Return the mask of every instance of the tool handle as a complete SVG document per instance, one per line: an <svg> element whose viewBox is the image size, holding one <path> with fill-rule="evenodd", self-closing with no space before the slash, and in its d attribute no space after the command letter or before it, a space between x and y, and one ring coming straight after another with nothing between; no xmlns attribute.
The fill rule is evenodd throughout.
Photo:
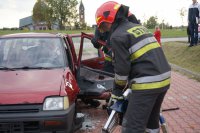
<svg viewBox="0 0 200 133"><path fill-rule="evenodd" d="M125 89L127 90L123 93L124 98L127 98L129 95L130 94L132 93L132 90L128 88L129 89Z"/></svg>
<svg viewBox="0 0 200 133"><path fill-rule="evenodd" d="M115 110L112 110L110 115L107 121L106 122L106 123L103 128L104 131L108 131L109 127L112 122L114 118L117 113Z"/></svg>

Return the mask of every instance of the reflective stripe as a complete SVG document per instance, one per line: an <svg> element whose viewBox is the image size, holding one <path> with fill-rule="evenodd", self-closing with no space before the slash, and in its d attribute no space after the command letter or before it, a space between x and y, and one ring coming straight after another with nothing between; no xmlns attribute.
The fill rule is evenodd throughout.
<svg viewBox="0 0 200 133"><path fill-rule="evenodd" d="M122 86L126 85L128 78L128 76L121 76L115 73L115 83L121 86Z"/></svg>
<svg viewBox="0 0 200 133"><path fill-rule="evenodd" d="M127 84L127 80L119 80L115 79L115 82L117 85L124 86Z"/></svg>
<svg viewBox="0 0 200 133"><path fill-rule="evenodd" d="M129 47L129 53L131 54L135 52L146 45L150 43L156 42L156 39L153 37L149 37L147 38L146 38L133 45L130 49Z"/></svg>
<svg viewBox="0 0 200 133"><path fill-rule="evenodd" d="M105 55L105 60L110 61L112 61L112 57L108 55Z"/></svg>
<svg viewBox="0 0 200 133"><path fill-rule="evenodd" d="M166 86L170 84L170 79L166 79L166 80L159 82L150 83L138 84L132 84L131 87L133 90L148 90L152 89L161 88Z"/></svg>
<svg viewBox="0 0 200 133"><path fill-rule="evenodd" d="M118 80L128 80L128 76L121 76L115 73L115 79Z"/></svg>
<svg viewBox="0 0 200 133"><path fill-rule="evenodd" d="M114 10L118 10L120 6L120 4L116 4L114 7Z"/></svg>
<svg viewBox="0 0 200 133"><path fill-rule="evenodd" d="M117 96L113 94L112 93L111 98L118 100L123 100L125 98L122 96Z"/></svg>
<svg viewBox="0 0 200 133"><path fill-rule="evenodd" d="M127 32L131 34L136 38L137 38L145 34L149 34L150 32L143 26L134 26L136 27L132 27L132 28L127 30Z"/></svg>
<svg viewBox="0 0 200 133"><path fill-rule="evenodd" d="M160 128L154 129L150 129L146 128L146 133L159 133L160 132Z"/></svg>
<svg viewBox="0 0 200 133"><path fill-rule="evenodd" d="M153 76L149 76L137 78L132 79L131 82L136 83L140 83L155 82L162 81L166 79L170 78L171 74L171 71L169 71L167 72L159 75Z"/></svg>
<svg viewBox="0 0 200 133"><path fill-rule="evenodd" d="M104 59L111 62L112 60L112 58L111 57L107 57L107 55Z"/></svg>
<svg viewBox="0 0 200 133"><path fill-rule="evenodd" d="M131 54L131 58L130 56L131 60L132 61L138 58L147 52L153 49L160 47L160 46L158 42L153 42L155 43L151 43L147 45L135 52L136 53Z"/></svg>

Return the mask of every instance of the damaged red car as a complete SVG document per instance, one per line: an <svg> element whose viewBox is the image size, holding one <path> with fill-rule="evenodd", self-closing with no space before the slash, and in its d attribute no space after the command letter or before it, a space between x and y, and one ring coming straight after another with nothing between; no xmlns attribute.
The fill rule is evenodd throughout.
<svg viewBox="0 0 200 133"><path fill-rule="evenodd" d="M104 56L101 50L95 49L90 42L92 36L84 33L80 35L67 35L44 33L25 33L21 34L17 34L5 35L0 37L0 133L7 133L29 132L34 133L44 132L63 133L73 133L75 128L76 120L76 113L77 99L85 100L92 99L109 99L110 95L110 90L112 87L113 78L108 74L101 71L104 61Z"/></svg>

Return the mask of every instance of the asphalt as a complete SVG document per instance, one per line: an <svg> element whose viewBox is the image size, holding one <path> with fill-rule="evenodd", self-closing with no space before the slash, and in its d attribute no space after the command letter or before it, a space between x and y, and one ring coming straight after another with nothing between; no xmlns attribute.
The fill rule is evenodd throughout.
<svg viewBox="0 0 200 133"><path fill-rule="evenodd" d="M179 108L178 110L164 111L163 114L167 122L169 133L200 133L200 83L193 79L190 79L183 75L177 72L172 72L172 75L171 86L166 95L161 109L166 110L175 108ZM79 108L81 112L85 114L85 120L83 124L81 129L76 132L77 133L101 133L101 129L105 123L108 117L108 116L105 110L103 110L101 106L97 108L93 108L80 102L80 104ZM120 133L120 126L118 126L114 132L115 133ZM102 101L102 106L104 103L104 101Z"/></svg>

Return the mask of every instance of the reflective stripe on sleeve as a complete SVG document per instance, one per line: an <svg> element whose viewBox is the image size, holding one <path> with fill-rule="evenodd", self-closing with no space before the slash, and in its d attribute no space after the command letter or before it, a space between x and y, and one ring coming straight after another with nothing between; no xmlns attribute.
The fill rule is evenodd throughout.
<svg viewBox="0 0 200 133"><path fill-rule="evenodd" d="M152 89L161 88L166 86L170 84L170 79L166 79L166 80L158 82L149 83L137 84L132 84L131 87L133 90L148 90Z"/></svg>
<svg viewBox="0 0 200 133"><path fill-rule="evenodd" d="M148 44L135 52L131 54L131 58L130 56L131 61L132 61L138 58L147 52L153 49L160 47L159 43L157 42L152 43Z"/></svg>
<svg viewBox="0 0 200 133"><path fill-rule="evenodd" d="M120 80L128 80L128 76L121 76L115 73L115 79Z"/></svg>
<svg viewBox="0 0 200 133"><path fill-rule="evenodd" d="M120 86L125 86L127 84L127 80L116 80L115 78L115 83Z"/></svg>
<svg viewBox="0 0 200 133"><path fill-rule="evenodd" d="M112 58L108 56L104 56L106 57L104 59L111 62L112 60Z"/></svg>
<svg viewBox="0 0 200 133"><path fill-rule="evenodd" d="M153 37L149 37L147 38L146 38L133 45L130 49L129 47L129 53L131 54L135 52L146 45L150 43L156 42L156 39Z"/></svg>
<svg viewBox="0 0 200 133"><path fill-rule="evenodd" d="M169 72L166 72L162 74L153 76L149 76L137 78L132 79L131 82L136 83L140 83L155 82L162 81L171 77L171 71L167 71Z"/></svg>
<svg viewBox="0 0 200 133"><path fill-rule="evenodd" d="M121 86L125 86L127 82L128 78L128 76L121 76L115 73L115 83Z"/></svg>

